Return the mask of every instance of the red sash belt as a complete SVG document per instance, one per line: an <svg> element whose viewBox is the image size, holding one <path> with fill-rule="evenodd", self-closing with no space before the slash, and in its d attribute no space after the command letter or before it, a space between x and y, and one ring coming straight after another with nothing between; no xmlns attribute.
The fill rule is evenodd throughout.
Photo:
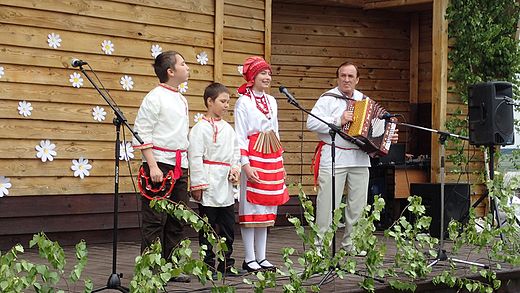
<svg viewBox="0 0 520 293"><path fill-rule="evenodd" d="M186 150L179 150L181 149L173 150L156 146L153 146L152 149L153 149L165 152L175 152L175 156L176 160L174 170L174 178L175 180L181 177L182 176L181 161L181 153L186 152Z"/></svg>
<svg viewBox="0 0 520 293"><path fill-rule="evenodd" d="M224 162L213 161L204 159L203 162L204 164L213 165L218 165L229 166L227 167L231 166L231 164Z"/></svg>
<svg viewBox="0 0 520 293"><path fill-rule="evenodd" d="M319 169L321 158L321 153L322 149L325 144L330 145L330 144L320 140L315 150L311 165L311 172L313 172L314 178L314 187L315 189L317 185L317 181L319 174ZM337 146L335 146L336 148L344 150L356 150L360 148L345 148Z"/></svg>

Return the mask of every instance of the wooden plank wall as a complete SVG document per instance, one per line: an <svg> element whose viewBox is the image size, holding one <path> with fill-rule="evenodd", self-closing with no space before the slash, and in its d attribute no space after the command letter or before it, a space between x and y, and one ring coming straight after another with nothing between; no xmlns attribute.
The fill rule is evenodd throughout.
<svg viewBox="0 0 520 293"><path fill-rule="evenodd" d="M0 66L4 67L4 74L0 79L0 176L10 177L12 185L8 196L0 199L0 206L13 208L13 212L0 214L3 221L16 223L18 218L26 218L34 224L18 230L8 225L0 234L1 239L14 239L17 234L38 232L44 227L48 232L82 231L83 235L108 232L110 220L114 185L114 151L115 129L112 123L113 113L83 75L83 86L78 89L71 86L69 75L79 71L69 65L72 57L87 60L128 119L132 124L143 96L158 83L152 68L151 45L158 44L165 50L177 50L186 58L191 74L186 95L189 102L190 116L205 110L201 96L206 85L216 79L235 89L242 81L236 67L249 55L265 55L265 32L271 28L264 22L266 9L270 9L270 0L124 0L98 0L80 1L30 0L26 1L2 0L0 4ZM120 170L120 183L121 201L125 203L124 229L138 228L138 207L129 170L135 174L140 161L140 152L135 152L136 158L130 161L130 168L123 160ZM53 161L44 163L37 158L35 147L42 139L49 139L56 144L57 155ZM86 157L93 167L89 176L82 180L73 176L71 160ZM17 112L18 102L24 100L31 102L33 109L31 117L23 117ZM96 122L91 113L94 106L102 106L107 112L106 121ZM47 44L47 34L59 34L62 40L60 48L54 49ZM119 81L123 75L130 75L135 83L131 91L124 90ZM101 49L102 40L111 40L116 48L112 55L106 55ZM196 55L204 51L208 56L208 65L197 64ZM30 204L49 208L44 214L26 205ZM63 198L65 202L55 205L46 204ZM88 210L80 207L86 202L90 202ZM125 139L131 139L126 130ZM94 221L84 225L86 219ZM64 216L67 221L57 221Z"/></svg>
<svg viewBox="0 0 520 293"><path fill-rule="evenodd" d="M408 14L383 11L365 11L357 9L329 6L299 5L277 1L273 5L272 41L273 91L280 85L286 86L306 109L310 110L320 94L336 85L335 71L337 66L343 62L349 60L359 65L360 75L359 89L379 102L391 112L400 113L409 119L409 69L410 65L409 32L410 23ZM312 176L309 170L311 160L317 141L316 134L306 131L306 116L293 106L289 105L279 93L273 92L278 97L281 116L281 135L286 152L285 160L290 182L302 182L306 193L315 195L312 185ZM407 141L406 129L402 129L400 141Z"/></svg>

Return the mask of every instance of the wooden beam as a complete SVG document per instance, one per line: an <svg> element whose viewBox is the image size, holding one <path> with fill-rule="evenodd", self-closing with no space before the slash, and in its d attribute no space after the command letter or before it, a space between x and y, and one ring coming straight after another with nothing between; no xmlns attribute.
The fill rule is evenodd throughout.
<svg viewBox="0 0 520 293"><path fill-rule="evenodd" d="M224 22L224 0L215 0L215 23L214 46L215 46L214 51L214 82L222 82L223 78L223 42L224 36L223 38Z"/></svg>
<svg viewBox="0 0 520 293"><path fill-rule="evenodd" d="M367 9L382 9L395 8L399 7L416 5L423 4L432 3L433 0L391 0L387 1L371 2L365 4L364 8Z"/></svg>
<svg viewBox="0 0 520 293"><path fill-rule="evenodd" d="M265 0L265 16L264 20L265 24L264 39L264 59L269 63L271 63L271 56L272 54L271 49L271 45L272 17L272 0Z"/></svg>
<svg viewBox="0 0 520 293"><path fill-rule="evenodd" d="M420 30L419 17L417 14L413 14L410 19L410 90L409 102L412 104L417 104L418 102L419 66L419 37Z"/></svg>
<svg viewBox="0 0 520 293"><path fill-rule="evenodd" d="M448 71L448 22L445 17L449 0L434 0L433 5L432 34L432 128L440 130L445 129L447 101L447 90L448 85L447 81ZM438 135L432 135L431 152L431 182L435 183L440 181L440 154L441 150Z"/></svg>

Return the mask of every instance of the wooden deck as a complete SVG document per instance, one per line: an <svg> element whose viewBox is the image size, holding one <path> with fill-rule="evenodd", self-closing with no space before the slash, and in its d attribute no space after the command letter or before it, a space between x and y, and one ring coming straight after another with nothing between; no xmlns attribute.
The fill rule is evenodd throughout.
<svg viewBox="0 0 520 293"><path fill-rule="evenodd" d="M105 286L112 271L112 243L87 245L89 253L88 264L82 276L92 279L95 289ZM268 259L280 267L282 263L281 251L282 247L293 247L301 251L303 247L292 227L275 227L270 230L268 238ZM118 246L116 273L123 273L122 285L127 287L132 277L135 257L139 254L139 242L120 242ZM359 275L347 275L345 279L333 278L321 287L322 292L364 292L358 284L363 279L360 275L364 274L363 257L358 257ZM503 281L503 285L499 292L520 292L520 267L516 267L506 264L502 264L502 268L498 273L498 278ZM169 283L166 292L210 292L210 287L203 286L193 278L190 284L176 283ZM448 253L450 257L476 262L487 262L483 257L468 247L463 249L459 255L452 255ZM432 284L430 279L424 279L418 285L417 292L457 292L454 290L437 287ZM238 292L253 292L252 287L242 282L244 276L239 277L231 277L226 279L227 283L235 286ZM379 241L385 241L388 248L385 260L385 265L392 264L396 248L379 233ZM237 234L234 256L238 264L242 264L243 247L239 232ZM35 250L29 249L19 258L34 262L41 262ZM376 282L377 292L395 292L388 288L388 282ZM462 276L474 276L466 265L461 264L457 272ZM450 264L446 261L441 261L434 267L434 273L445 270ZM62 287L66 292L82 292L82 282L76 287L68 287L64 283ZM74 262L73 252L74 246L65 246L68 262ZM317 276L309 281L313 284L319 283L323 276ZM191 237L193 243L192 248L196 251L198 242L195 237ZM270 289L265 292L283 292L280 285L275 289ZM446 250L449 251L450 244L449 240L445 245ZM280 279L279 285L288 281ZM118 292L114 290L105 290L102 292ZM342 236L342 230L337 234Z"/></svg>

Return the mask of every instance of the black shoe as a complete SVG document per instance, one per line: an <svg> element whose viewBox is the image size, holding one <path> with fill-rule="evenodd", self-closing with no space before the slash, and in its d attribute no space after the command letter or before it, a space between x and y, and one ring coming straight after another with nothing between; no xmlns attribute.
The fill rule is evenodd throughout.
<svg viewBox="0 0 520 293"><path fill-rule="evenodd" d="M250 273L253 272L257 272L261 269L256 269L249 267L249 264L256 262L256 260L253 260L246 263L245 259L242 265L242 268L248 272Z"/></svg>
<svg viewBox="0 0 520 293"><path fill-rule="evenodd" d="M183 274L180 274L180 275L176 277L172 277L169 281L170 282L189 283L191 282L191 278L187 275Z"/></svg>
<svg viewBox="0 0 520 293"><path fill-rule="evenodd" d="M263 262L267 261L267 259L262 259L264 260L258 261L259 266L260 265L262 269L262 270L269 271L276 271L276 266L273 265L267 266L262 265Z"/></svg>

